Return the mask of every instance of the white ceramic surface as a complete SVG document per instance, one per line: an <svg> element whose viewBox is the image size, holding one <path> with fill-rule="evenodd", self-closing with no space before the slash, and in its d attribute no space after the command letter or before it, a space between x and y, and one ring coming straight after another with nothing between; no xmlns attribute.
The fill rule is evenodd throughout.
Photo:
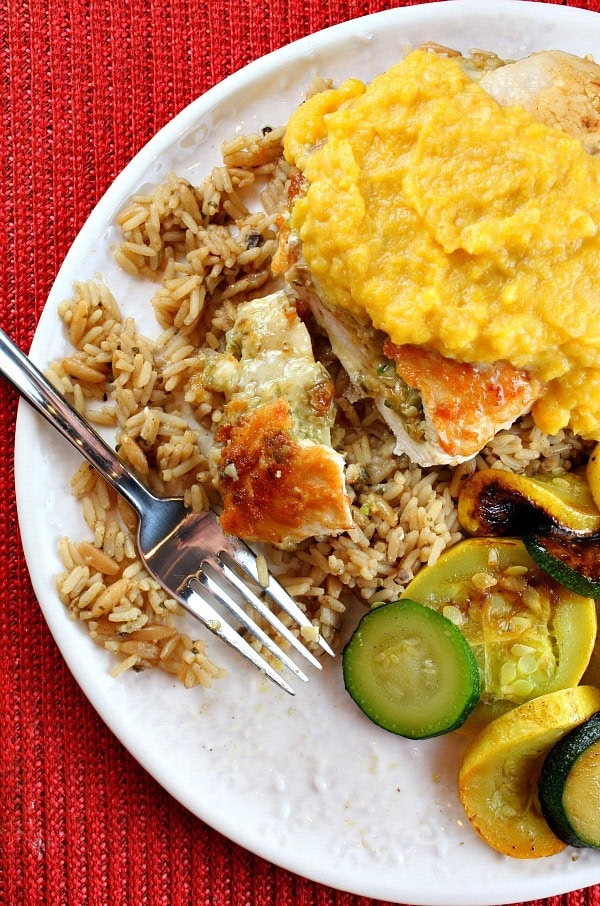
<svg viewBox="0 0 600 906"><path fill-rule="evenodd" d="M343 690L340 658L327 662L323 676L317 676L291 700L210 638L212 655L231 669L231 676L209 692L185 690L162 674L129 672L116 681L110 677L110 656L93 645L82 628L69 620L53 589L53 576L60 568L56 552L59 536L85 537L81 515L67 488L78 457L24 405L20 406L16 440L17 499L25 551L36 594L55 639L81 688L116 736L162 786L204 821L255 853L301 875L357 894L411 904L501 904L547 896L600 882L600 853L567 851L551 859L522 861L501 857L481 843L466 821L456 794L457 766L463 744L459 736L415 743L385 733L363 718ZM466 50L477 47L494 50L507 57L520 57L534 50L554 48L600 56L600 15L558 6L512 0L451 0L389 11L336 26L258 60L200 97L155 136L115 181L80 232L61 269L37 330L30 355L40 366L67 348L56 312L57 302L70 295L73 281L102 275L126 313L136 316L144 330L158 332L148 311L153 287L125 275L115 266L110 250L117 238L114 216L132 193L161 180L171 168L197 182L219 158L220 142L236 133L282 123L300 102L312 76L370 78L396 61L407 48L428 39Z"/></svg>

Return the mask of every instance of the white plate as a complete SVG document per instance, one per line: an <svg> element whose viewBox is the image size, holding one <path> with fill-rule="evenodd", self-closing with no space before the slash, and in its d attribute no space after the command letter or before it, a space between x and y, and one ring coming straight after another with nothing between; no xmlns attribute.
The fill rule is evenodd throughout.
<svg viewBox="0 0 600 906"><path fill-rule="evenodd" d="M462 744L458 736L412 744L379 730L359 713L342 688L340 658L327 663L324 677L316 677L292 699L274 688L243 662L233 659L218 641L210 639L212 654L231 668L231 676L209 692L187 691L163 675L127 673L117 681L111 679L109 656L93 645L82 628L69 620L53 589L53 576L60 568L55 549L60 536L85 537L80 513L67 487L78 458L62 441L23 404L19 412L16 441L17 498L24 548L37 597L55 639L81 688L116 736L166 790L208 824L260 856L308 878L364 896L415 904L500 904L548 896L600 882L600 853L567 851L551 859L523 861L502 857L481 843L465 820L456 792L456 775ZM157 134L115 181L84 226L64 262L38 326L30 355L40 366L67 348L56 313L57 302L70 295L74 280L102 275L128 314L147 312L152 288L119 272L109 250L116 236L114 216L131 194L162 179L171 168L197 182L218 159L222 139L284 122L316 73L337 80L350 75L368 79L397 60L409 46L429 39L461 49L486 48L512 58L555 47L600 58L600 15L573 9L518 0L453 0L387 11L327 29L257 61L200 97Z"/></svg>

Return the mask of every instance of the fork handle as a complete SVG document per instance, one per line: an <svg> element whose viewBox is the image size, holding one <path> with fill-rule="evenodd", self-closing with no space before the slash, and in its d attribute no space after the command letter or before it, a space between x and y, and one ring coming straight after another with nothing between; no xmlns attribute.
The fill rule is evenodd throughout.
<svg viewBox="0 0 600 906"><path fill-rule="evenodd" d="M155 498L125 466L113 450L103 439L57 391L33 363L0 328L0 374L18 391L20 395L81 453L106 480L139 513Z"/></svg>

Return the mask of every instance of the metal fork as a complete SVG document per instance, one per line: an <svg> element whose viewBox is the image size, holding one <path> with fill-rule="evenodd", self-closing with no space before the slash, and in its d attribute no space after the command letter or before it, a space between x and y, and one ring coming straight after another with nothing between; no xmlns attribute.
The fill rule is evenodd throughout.
<svg viewBox="0 0 600 906"><path fill-rule="evenodd" d="M180 603L186 611L262 671L281 688L293 696L294 690L277 670L222 615L232 616L274 657L298 678L306 683L307 676L247 612L249 606L301 655L315 667L321 669L319 661L272 611L268 602L279 607L301 627L311 627L311 623L294 600L274 577L270 576L266 587L261 584L255 554L245 543L222 532L217 517L213 512L195 513L186 507L180 498L156 498L126 467L107 443L54 388L27 356L0 329L0 372L28 403L68 440L133 508L139 516L137 538L138 552L148 571L170 595ZM319 636L319 644L329 654L334 655L330 646Z"/></svg>

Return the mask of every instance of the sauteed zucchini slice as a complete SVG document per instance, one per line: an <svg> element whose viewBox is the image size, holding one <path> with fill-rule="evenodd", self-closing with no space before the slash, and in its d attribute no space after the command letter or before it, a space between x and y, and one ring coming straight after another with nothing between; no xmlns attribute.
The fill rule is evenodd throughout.
<svg viewBox="0 0 600 906"><path fill-rule="evenodd" d="M552 747L574 727L583 723L600 709L600 690L590 686L579 686L539 697L516 708L499 717L484 728L467 749L459 773L459 794L466 813L474 828L487 843L501 853L519 858L537 858L556 854L565 848L565 844L551 829L543 815L537 793L538 782L543 761Z"/></svg>
<svg viewBox="0 0 600 906"><path fill-rule="evenodd" d="M600 540L576 539L566 539L551 535L543 535L530 533L523 536L525 546L532 559L543 569L565 587L578 594L600 600Z"/></svg>
<svg viewBox="0 0 600 906"><path fill-rule="evenodd" d="M446 551L434 565L422 568L405 590L404 596L434 609L454 622L467 639L479 664L482 682L482 707L478 709L481 719L485 708L503 702L507 705L521 703L541 694L575 685L579 682L590 659L596 637L597 621L594 601L588 597L582 597L563 587L533 562L520 538L472 538L459 543Z"/></svg>
<svg viewBox="0 0 600 906"><path fill-rule="evenodd" d="M528 477L497 469L487 469L477 472L466 481L459 498L458 507L458 517L461 525L470 535L522 535L525 531L546 534L551 533L566 537L584 537L597 536L600 531L600 512L593 498L587 481L578 474L565 472L555 475Z"/></svg>
<svg viewBox="0 0 600 906"><path fill-rule="evenodd" d="M343 675L346 689L364 713L376 724L396 734L413 739L427 738L449 732L463 723L479 699L480 684L478 667L472 652L463 635L450 621L433 610L409 600L404 600L376 606L363 617L343 653Z"/></svg>
<svg viewBox="0 0 600 906"><path fill-rule="evenodd" d="M543 763L539 784L539 798L544 815L553 832L566 843L573 846L600 849L600 711L565 735L550 751Z"/></svg>

